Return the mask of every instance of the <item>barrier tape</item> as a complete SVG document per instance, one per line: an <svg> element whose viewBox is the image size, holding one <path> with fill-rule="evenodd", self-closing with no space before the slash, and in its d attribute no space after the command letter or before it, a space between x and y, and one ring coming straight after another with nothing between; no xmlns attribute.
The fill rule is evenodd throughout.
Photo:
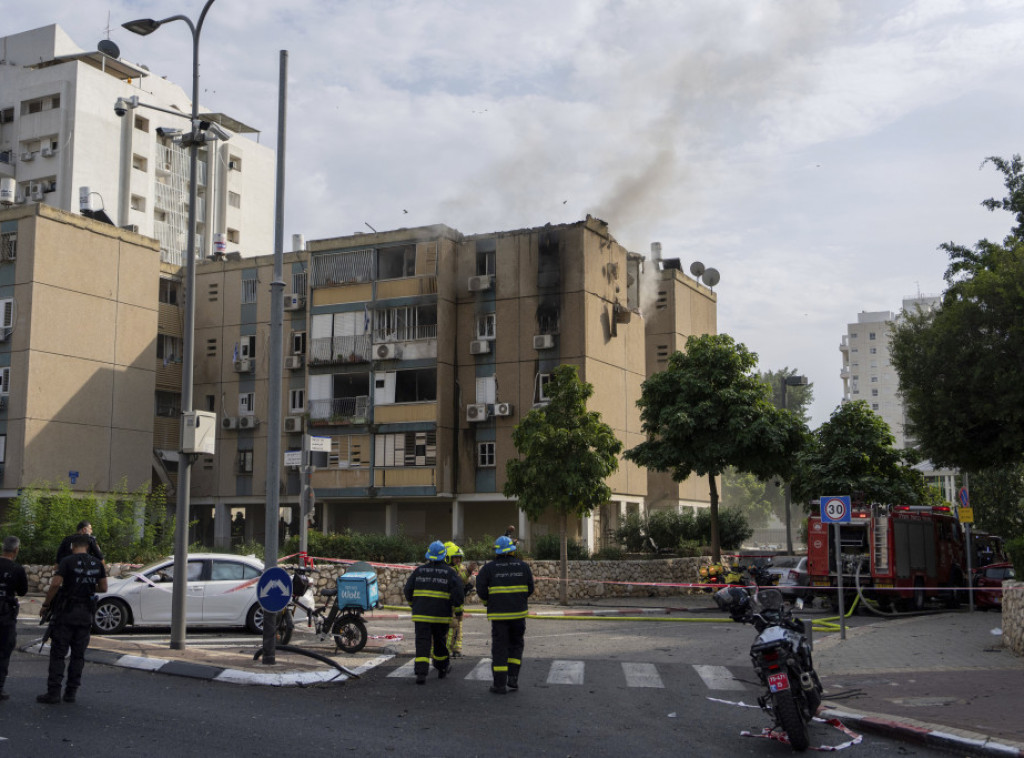
<svg viewBox="0 0 1024 758"><path fill-rule="evenodd" d="M851 738L838 745L831 745L809 746L811 750L830 752L844 749L859 744L863 741L863 736L855 732L844 724L837 718L823 718L815 715L813 721L829 725ZM745 736L772 739L786 744L790 744L785 732L773 727L764 727L760 733L756 733L746 730L740 732L740 736ZM707 697L708 701L746 708L759 708L759 706L711 697Z"/></svg>

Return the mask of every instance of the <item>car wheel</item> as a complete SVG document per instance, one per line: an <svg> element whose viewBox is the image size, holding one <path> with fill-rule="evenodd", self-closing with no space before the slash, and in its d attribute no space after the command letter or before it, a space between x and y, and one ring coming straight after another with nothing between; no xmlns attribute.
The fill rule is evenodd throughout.
<svg viewBox="0 0 1024 758"><path fill-rule="evenodd" d="M123 601L111 598L106 598L100 601L94 614L93 625L97 634L118 634L128 625L129 609Z"/></svg>
<svg viewBox="0 0 1024 758"><path fill-rule="evenodd" d="M262 633L264 613L262 608L257 602L249 609L246 620L246 627L247 631L253 634L258 634Z"/></svg>

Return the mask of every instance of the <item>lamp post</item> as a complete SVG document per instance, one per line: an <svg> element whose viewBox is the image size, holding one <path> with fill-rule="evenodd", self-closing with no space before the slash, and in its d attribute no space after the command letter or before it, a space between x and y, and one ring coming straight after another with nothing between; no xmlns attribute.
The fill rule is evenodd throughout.
<svg viewBox="0 0 1024 758"><path fill-rule="evenodd" d="M787 554L793 555L793 546L791 522L791 485L787 480L784 492L785 504L786 545L787 549ZM782 378L781 387L781 406L783 410L787 410L787 388L791 386L795 387L800 386L807 386L809 383L807 377L803 375L789 375Z"/></svg>
<svg viewBox="0 0 1024 758"><path fill-rule="evenodd" d="M187 242L185 318L183 342L182 385L181 405L182 419L193 410L195 299L196 224L198 147L206 140L200 129L199 114L199 46L201 30L207 13L215 0L207 0L196 23L184 15L174 15L159 21L151 19L140 19L121 24L127 30L143 36L150 34L164 24L173 21L183 21L189 26L193 43L191 129L181 143L188 145L190 158L190 179ZM187 569L187 527L189 519L192 454L181 452L179 456L177 488L170 649L185 649ZM182 425L179 450L184 450L184 422Z"/></svg>

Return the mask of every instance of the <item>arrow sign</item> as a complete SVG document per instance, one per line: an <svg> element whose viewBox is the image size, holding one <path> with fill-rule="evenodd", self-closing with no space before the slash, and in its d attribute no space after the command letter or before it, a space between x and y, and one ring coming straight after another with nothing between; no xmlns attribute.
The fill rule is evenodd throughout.
<svg viewBox="0 0 1024 758"><path fill-rule="evenodd" d="M292 597L292 579L285 569L278 567L272 567L264 571L257 585L257 599L263 609L269 613L276 613L286 609Z"/></svg>

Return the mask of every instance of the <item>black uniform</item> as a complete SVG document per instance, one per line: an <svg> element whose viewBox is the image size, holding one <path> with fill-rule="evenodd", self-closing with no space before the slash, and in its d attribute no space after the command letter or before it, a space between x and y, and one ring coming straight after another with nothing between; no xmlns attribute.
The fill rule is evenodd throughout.
<svg viewBox="0 0 1024 758"><path fill-rule="evenodd" d="M505 554L484 565L477 576L476 587L477 594L485 604L492 629L492 671L494 687L503 692L506 686L517 688L522 655L524 648L525 622L528 611L528 597L534 593L534 580L530 566L513 554Z"/></svg>
<svg viewBox="0 0 1024 758"><path fill-rule="evenodd" d="M67 536L63 539L58 549L55 562L59 566L62 560L72 554L72 547L71 542L74 537L79 535L76 534ZM104 561L104 556L98 545L97 541L93 535L86 535L90 541L86 552L100 561Z"/></svg>
<svg viewBox="0 0 1024 758"><path fill-rule="evenodd" d="M429 672L431 658L440 676L444 676L450 667L447 634L454 606L462 606L464 599L463 582L453 568L441 561L430 561L416 568L410 575L404 587L404 595L411 605L415 631L415 649L414 672L421 683Z"/></svg>
<svg viewBox="0 0 1024 758"><path fill-rule="evenodd" d="M5 682L8 672L9 661L16 644L17 622L19 603L18 597L26 595L28 587L26 571L19 563L0 555L0 696L2 696Z"/></svg>
<svg viewBox="0 0 1024 758"><path fill-rule="evenodd" d="M47 690L49 695L59 695L64 674L65 658L70 647L71 653L67 673L65 696L73 697L80 684L85 661L84 654L89 644L95 604L96 584L107 575L101 561L86 553L76 553L62 560L56 572L62 579L62 584L53 600L55 611L51 643Z"/></svg>

